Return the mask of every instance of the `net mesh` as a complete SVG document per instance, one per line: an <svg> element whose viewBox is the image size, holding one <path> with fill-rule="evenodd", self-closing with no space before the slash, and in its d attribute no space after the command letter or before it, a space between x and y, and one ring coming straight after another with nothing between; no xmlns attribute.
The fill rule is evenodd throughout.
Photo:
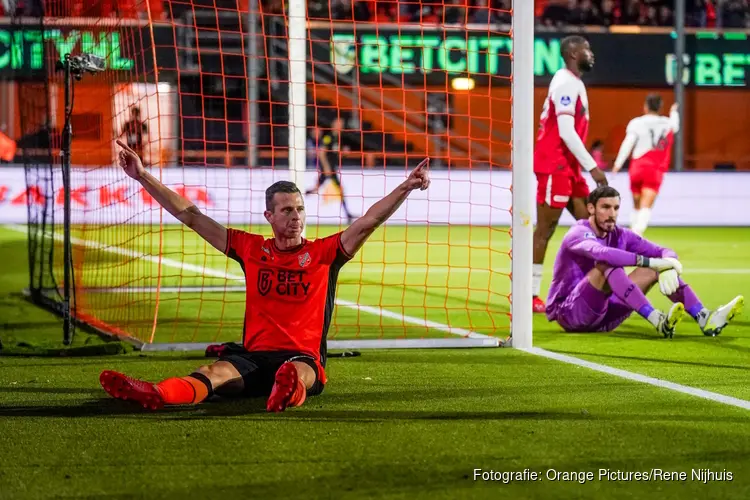
<svg viewBox="0 0 750 500"><path fill-rule="evenodd" d="M265 188L276 180L289 179L289 58L302 57L288 40L288 4L270 1L252 3L193 0L99 3L84 10L78 2L59 2L46 12L45 27L25 25L23 29L57 30L43 36L45 78L18 89L24 133L49 126L49 145L39 157L25 156L31 184L41 184L45 204L30 204L32 232L45 224L47 237L32 238L35 245L55 246L61 235L62 205L53 193L59 186L59 133L65 119L62 77L52 69L63 54L95 53L107 59L107 71L75 83L71 185L77 315L109 332L126 334L147 343L237 341L241 335L245 304L243 270L160 209L142 188L113 165L116 137L136 148L153 174L223 224L271 236L263 218ZM329 336L330 340L460 338L472 335L505 335L509 332L511 175L510 32L509 11L487 6L484 19L462 3L372 2L342 3L310 2L304 54L306 62L306 170L295 178L305 194L308 239L339 231L402 181L409 170L428 155L432 160L432 187L414 194L339 275L338 304ZM35 268L49 290L57 288L61 261L42 269L49 252L37 252ZM326 158L337 175L323 178Z"/></svg>

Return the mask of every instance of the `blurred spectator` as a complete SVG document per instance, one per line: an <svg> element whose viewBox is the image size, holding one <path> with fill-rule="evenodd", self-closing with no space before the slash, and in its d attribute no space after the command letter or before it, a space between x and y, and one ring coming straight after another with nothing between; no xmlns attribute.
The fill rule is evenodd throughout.
<svg viewBox="0 0 750 500"><path fill-rule="evenodd" d="M674 18L672 10L667 5L662 5L659 11L659 26L674 26Z"/></svg>
<svg viewBox="0 0 750 500"><path fill-rule="evenodd" d="M570 7L569 24L576 25L601 25L603 22L598 8L592 4L592 0L581 0L578 2L575 0L570 0Z"/></svg>
<svg viewBox="0 0 750 500"><path fill-rule="evenodd" d="M600 17L601 21L601 25L608 27L616 23L617 20L615 10L615 5L614 0L602 0L601 7L601 12Z"/></svg>
<svg viewBox="0 0 750 500"><path fill-rule="evenodd" d="M721 27L730 28L744 28L748 26L748 10L750 7L750 2L747 0L719 0L719 9L721 21Z"/></svg>
<svg viewBox="0 0 750 500"><path fill-rule="evenodd" d="M499 0L497 3L497 8L490 8L488 0L475 0L474 7L470 7L469 22L477 24L493 24L502 23L509 24L513 21L510 14L511 6L511 0Z"/></svg>
<svg viewBox="0 0 750 500"><path fill-rule="evenodd" d="M591 148L591 154L596 162L598 168L605 170L608 168L608 163L604 159L604 145L603 141L599 140L595 140Z"/></svg>
<svg viewBox="0 0 750 500"><path fill-rule="evenodd" d="M567 24L570 13L568 6L569 2L575 4L574 0L570 2L567 0L550 0L544 10L542 16L541 20L544 25L551 26L561 26Z"/></svg>
<svg viewBox="0 0 750 500"><path fill-rule="evenodd" d="M366 3L360 1L353 3L353 0L330 0L330 19L335 21L339 20L344 21L366 21L371 17Z"/></svg>

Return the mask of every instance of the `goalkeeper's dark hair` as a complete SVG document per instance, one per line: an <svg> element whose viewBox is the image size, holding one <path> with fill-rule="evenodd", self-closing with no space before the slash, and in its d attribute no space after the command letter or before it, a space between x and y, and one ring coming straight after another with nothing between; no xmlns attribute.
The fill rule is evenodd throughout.
<svg viewBox="0 0 750 500"><path fill-rule="evenodd" d="M609 198L614 197L621 198L620 193L614 188L610 186L601 186L591 191L587 199L587 203L591 203L595 206L600 199L605 198Z"/></svg>
<svg viewBox="0 0 750 500"><path fill-rule="evenodd" d="M577 35L572 35L566 37L562 39L560 47L560 51L563 58L567 60L573 53L578 46L586 43L587 41L583 36Z"/></svg>
<svg viewBox="0 0 750 500"><path fill-rule="evenodd" d="M652 93L648 94L645 101L647 109L652 112L659 112L662 107L662 97L658 94Z"/></svg>
<svg viewBox="0 0 750 500"><path fill-rule="evenodd" d="M273 212L275 207L274 200L275 194L280 193L292 194L295 193L302 193L296 185L296 184L290 181L277 181L266 189L265 196L266 210Z"/></svg>

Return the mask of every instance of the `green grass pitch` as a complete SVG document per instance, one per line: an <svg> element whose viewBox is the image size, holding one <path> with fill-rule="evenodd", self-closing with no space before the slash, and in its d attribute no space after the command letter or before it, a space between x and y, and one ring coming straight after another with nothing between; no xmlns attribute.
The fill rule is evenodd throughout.
<svg viewBox="0 0 750 500"><path fill-rule="evenodd" d="M328 388L303 406L278 415L265 414L262 401L225 401L149 413L108 398L97 383L100 370L115 369L152 380L186 374L208 360L193 354L130 353L110 356L0 356L0 498L97 497L106 495L121 498L372 498L747 498L750 493L750 413L745 410L509 349L364 351L362 357L330 360ZM380 232L340 278L338 299L487 334L505 335L508 329L509 239L504 229L434 228L389 228ZM597 363L750 401L750 324L747 311L717 338L704 338L693 321L686 317L673 340L660 339L646 322L634 316L613 334L568 334L535 316L534 345ZM750 228L652 228L647 236L678 251L685 268L685 278L710 308L741 294L748 296ZM158 248L158 239L138 238L134 228L104 234L76 231L78 239L95 239L128 250L120 255L104 251L96 261L84 262L85 286L144 288L141 292L91 294L91 304L116 322L126 318L149 321L155 264L131 256ZM20 292L28 282L26 235L0 226L0 354L23 352L24 347L60 347L60 320L23 301ZM236 340L242 313L242 294L238 292L161 294L157 340ZM169 227L161 252L173 261L220 271L212 278L185 267L162 267L162 286L226 286L224 276L241 274L240 267L211 251L187 232ZM417 324L337 307L335 338L446 336ZM627 472L686 472L687 480L600 480L599 469ZM474 469L510 472L528 469L543 476L539 481L475 481ZM691 478L699 469L731 473L732 481L703 481ZM553 472L592 472L595 479L582 482L548 478ZM75 338L78 349L101 341L81 333ZM559 231L548 252L548 272L563 231ZM668 301L655 290L648 297L664 308Z"/></svg>

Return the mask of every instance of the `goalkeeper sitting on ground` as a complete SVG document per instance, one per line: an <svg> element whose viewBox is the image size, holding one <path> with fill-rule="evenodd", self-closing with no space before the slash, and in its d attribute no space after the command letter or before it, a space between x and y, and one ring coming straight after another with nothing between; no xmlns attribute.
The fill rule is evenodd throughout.
<svg viewBox="0 0 750 500"><path fill-rule="evenodd" d="M620 205L620 195L613 187L603 186L591 192L586 203L590 217L577 222L566 234L556 258L546 314L549 321L556 321L568 332L606 332L614 330L635 311L653 325L658 332L669 338L673 337L674 331L685 310L695 319L706 336L716 336L742 308L744 299L741 295L712 312L706 309L691 288L679 278L683 268L674 252L645 240L628 229L617 226L616 222ZM667 314L655 309L644 295L658 282L662 293L674 303ZM628 276L623 268L628 266L637 266Z"/></svg>
<svg viewBox="0 0 750 500"><path fill-rule="evenodd" d="M415 189L426 190L430 183L428 172L429 159L420 163L394 191L376 203L347 229L331 236L310 241L301 237L305 222L304 201L296 184L280 180L267 189L265 217L272 227L274 238L270 239L238 230L226 228L200 212L193 204L165 186L145 170L141 160L134 151L118 140L120 146L119 163L128 175L139 182L160 205L217 249L241 264L246 280L246 310L242 344L224 344L217 361L209 366L203 366L188 376L171 378L156 384L138 380L113 371L103 371L100 376L100 384L112 397L136 402L147 408L157 409L166 404L197 404L214 394L268 397L266 406L268 411L280 412L288 407L301 405L307 396L320 394L326 382L326 336L333 312L337 276L340 269L362 246L374 231L392 215Z"/></svg>

